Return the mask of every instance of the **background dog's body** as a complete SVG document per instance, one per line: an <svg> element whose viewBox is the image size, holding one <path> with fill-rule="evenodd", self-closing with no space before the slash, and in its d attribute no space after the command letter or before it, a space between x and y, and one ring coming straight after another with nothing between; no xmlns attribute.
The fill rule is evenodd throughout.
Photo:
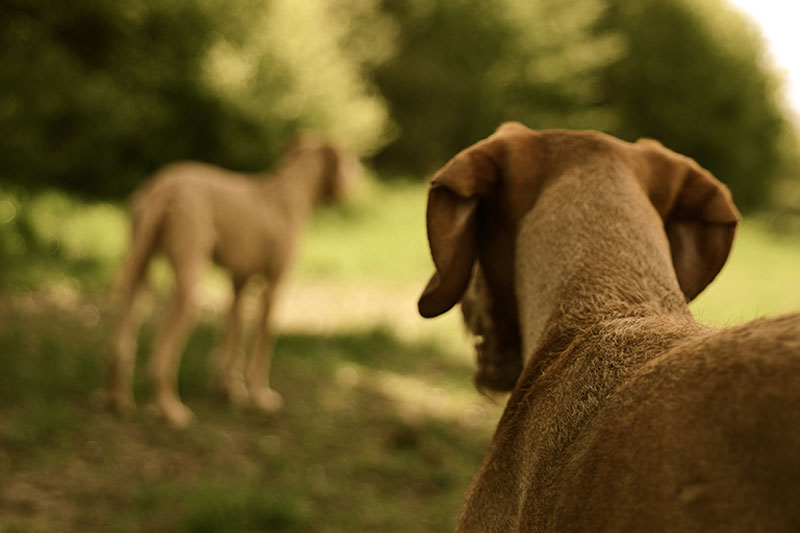
<svg viewBox="0 0 800 533"><path fill-rule="evenodd" d="M726 189L698 166L651 141L630 144L593 132L534 132L514 123L458 155L434 178L428 203L428 230L437 271L419 302L423 316L439 314L463 297L466 325L483 339L479 346L479 384L493 386L486 368L522 369L488 452L469 489L460 518L461 531L800 531L800 328L800 315L787 316L720 331L694 322L685 303L715 277L727 256L738 216Z"/></svg>
<svg viewBox="0 0 800 533"><path fill-rule="evenodd" d="M354 162L345 160L342 153L315 137L305 136L291 148L273 174L255 179L210 165L193 162L174 163L161 169L132 198L132 235L131 252L120 273L117 288L122 296L121 315L113 346L108 388L109 406L118 411L126 411L134 406L131 385L138 325L137 296L144 286L149 261L157 251L165 254L175 272L175 291L172 310L156 340L150 360L150 370L155 383L155 406L161 416L174 426L181 427L190 422L193 413L178 398L176 377L183 342L191 324L194 288L211 260L226 270L231 277L234 295L224 344L215 364L221 382L231 401L239 403L248 401L267 411L280 407L281 397L269 387L270 343L269 319L275 292L288 265L302 227L319 201L339 199L357 167ZM245 376L237 353L241 329L240 298L246 282L257 274L268 282L262 297L262 307Z"/></svg>

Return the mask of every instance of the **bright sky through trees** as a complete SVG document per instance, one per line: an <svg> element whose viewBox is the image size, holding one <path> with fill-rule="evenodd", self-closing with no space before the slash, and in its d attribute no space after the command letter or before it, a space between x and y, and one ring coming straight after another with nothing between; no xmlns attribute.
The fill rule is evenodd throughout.
<svg viewBox="0 0 800 533"><path fill-rule="evenodd" d="M783 0L731 0L733 4L750 15L760 27L764 36L768 43L774 60L779 69L783 71L787 80L787 97L796 114L800 115L800 34L797 30L797 22L800 17L800 4Z"/></svg>

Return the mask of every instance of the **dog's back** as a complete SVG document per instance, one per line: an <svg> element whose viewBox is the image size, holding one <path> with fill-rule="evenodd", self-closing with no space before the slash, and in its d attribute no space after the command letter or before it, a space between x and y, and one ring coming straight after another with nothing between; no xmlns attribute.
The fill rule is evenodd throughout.
<svg viewBox="0 0 800 533"><path fill-rule="evenodd" d="M598 410L581 425L573 428L575 442L560 448L559 457L551 457L558 469L548 468L551 479L540 479L523 503L519 526L520 530L585 531L800 531L800 328L800 315L789 315L720 331L692 335L671 349L648 360L622 380L605 396L598 396Z"/></svg>
<svg viewBox="0 0 800 533"><path fill-rule="evenodd" d="M204 163L185 161L170 164L157 171L148 182L135 192L131 200L132 228L132 240L131 257L119 285L130 286L134 277L141 276L152 255L162 249L174 254L183 249L207 250L212 259L235 277L243 279L258 272L269 271L271 261L283 264L289 252L280 245L286 241L280 237L287 233L286 222L288 217L270 189L270 181L247 176Z"/></svg>

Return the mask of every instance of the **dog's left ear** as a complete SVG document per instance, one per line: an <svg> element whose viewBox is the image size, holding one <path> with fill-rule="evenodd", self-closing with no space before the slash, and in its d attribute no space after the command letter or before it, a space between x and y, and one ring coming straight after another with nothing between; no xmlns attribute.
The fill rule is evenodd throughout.
<svg viewBox="0 0 800 533"><path fill-rule="evenodd" d="M429 244L436 270L419 299L418 308L421 315L427 318L438 316L453 307L461 298L469 282L477 253L477 233L476 222L479 199L493 191L500 172L493 158L491 141L483 141L457 154L434 177L429 188L426 219Z"/></svg>
<svg viewBox="0 0 800 533"><path fill-rule="evenodd" d="M727 187L716 179L693 160L675 153L653 140L641 139L636 144L642 151L649 167L645 186L652 202L663 218L666 232L670 245L673 263L680 287L688 300L695 298L717 275L728 257L738 224L741 218Z"/></svg>

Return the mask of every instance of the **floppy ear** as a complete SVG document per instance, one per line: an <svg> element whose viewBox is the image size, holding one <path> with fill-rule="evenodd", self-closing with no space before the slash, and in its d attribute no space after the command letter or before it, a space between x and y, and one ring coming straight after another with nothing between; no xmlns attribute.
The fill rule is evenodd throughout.
<svg viewBox="0 0 800 533"><path fill-rule="evenodd" d="M648 188L651 200L664 218L665 230L669 241L673 263L680 287L687 300L692 300L716 277L728 257L740 217L727 187L692 160L670 151L655 141L639 140L650 165L651 174Z"/></svg>
<svg viewBox="0 0 800 533"><path fill-rule="evenodd" d="M429 189L426 220L429 245L436 270L419 299L418 308L421 315L427 318L438 316L453 307L461 298L469 282L477 252L476 221L480 197L489 194L494 188L499 172L488 150L488 145L484 142L469 148L458 154L435 175Z"/></svg>

